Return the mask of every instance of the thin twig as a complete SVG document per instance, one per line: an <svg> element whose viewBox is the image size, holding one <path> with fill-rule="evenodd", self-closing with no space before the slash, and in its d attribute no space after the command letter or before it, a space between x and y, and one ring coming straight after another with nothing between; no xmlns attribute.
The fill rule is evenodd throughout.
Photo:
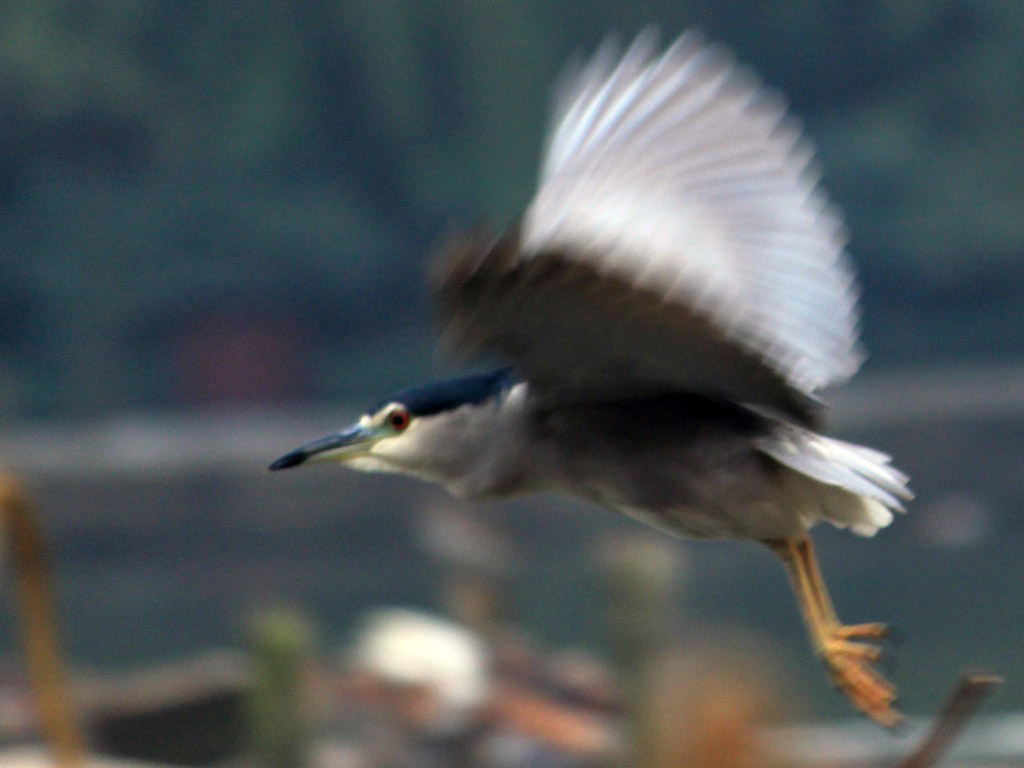
<svg viewBox="0 0 1024 768"><path fill-rule="evenodd" d="M963 729L967 722L972 716L985 696L1004 681L1001 677L979 672L964 672L957 681L943 709L935 721L927 736L916 750L897 764L894 768L927 768L935 764Z"/></svg>
<svg viewBox="0 0 1024 768"><path fill-rule="evenodd" d="M43 538L35 521L30 503L20 483L10 475L0 473L0 547L6 542L16 580L16 590L20 609L24 648L29 675L34 689L42 729L56 764L62 768L79 768L84 764L82 741L74 715L57 635L57 626L50 584L50 577Z"/></svg>

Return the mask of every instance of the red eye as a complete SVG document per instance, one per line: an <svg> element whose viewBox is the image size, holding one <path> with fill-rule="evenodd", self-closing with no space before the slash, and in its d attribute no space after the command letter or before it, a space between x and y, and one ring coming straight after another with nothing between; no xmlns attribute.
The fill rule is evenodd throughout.
<svg viewBox="0 0 1024 768"><path fill-rule="evenodd" d="M395 410L391 411L388 417L388 421L392 428L398 431L402 431L408 426L410 419L408 412L404 409L396 408Z"/></svg>

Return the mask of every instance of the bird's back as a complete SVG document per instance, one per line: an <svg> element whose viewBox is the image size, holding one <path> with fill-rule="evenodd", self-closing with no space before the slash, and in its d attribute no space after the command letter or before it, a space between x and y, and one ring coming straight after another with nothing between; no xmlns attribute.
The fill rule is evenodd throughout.
<svg viewBox="0 0 1024 768"><path fill-rule="evenodd" d="M678 535L705 538L775 539L797 534L821 519L868 535L893 519L888 510L900 508L899 498L906 498L905 478L888 465L888 457L872 450L840 442L738 404L689 393L672 393L639 399L538 405L531 415L534 472L542 478L536 485L564 492L634 516Z"/></svg>

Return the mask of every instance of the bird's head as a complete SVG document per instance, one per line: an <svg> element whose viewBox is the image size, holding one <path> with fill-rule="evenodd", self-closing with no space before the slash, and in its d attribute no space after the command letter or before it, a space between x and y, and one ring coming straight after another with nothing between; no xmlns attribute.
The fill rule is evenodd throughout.
<svg viewBox="0 0 1024 768"><path fill-rule="evenodd" d="M303 445L282 456L270 465L271 470L285 469L308 463L334 461L361 471L395 472L420 476L432 480L445 481L447 472L471 450L467 437L472 435L484 409L480 408L506 391L513 384L509 371L502 370L489 374L469 376L407 388L390 396L371 408L353 425Z"/></svg>

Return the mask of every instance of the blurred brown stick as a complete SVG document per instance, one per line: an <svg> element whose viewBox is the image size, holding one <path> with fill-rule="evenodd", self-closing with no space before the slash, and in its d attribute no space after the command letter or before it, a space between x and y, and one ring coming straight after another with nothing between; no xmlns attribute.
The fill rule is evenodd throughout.
<svg viewBox="0 0 1024 768"><path fill-rule="evenodd" d="M43 735L52 752L56 764L62 768L80 768L83 764L84 749L73 710L57 636L57 628L44 540L34 518L32 507L20 483L11 475L0 472L0 545L6 544L15 578L15 589L19 606L24 648L29 675L34 691Z"/></svg>
<svg viewBox="0 0 1024 768"><path fill-rule="evenodd" d="M925 739L916 750L897 764L894 768L927 768L935 764L962 730L984 697L994 688L1002 683L1002 678L984 673L965 673L961 675L953 689L943 709Z"/></svg>

